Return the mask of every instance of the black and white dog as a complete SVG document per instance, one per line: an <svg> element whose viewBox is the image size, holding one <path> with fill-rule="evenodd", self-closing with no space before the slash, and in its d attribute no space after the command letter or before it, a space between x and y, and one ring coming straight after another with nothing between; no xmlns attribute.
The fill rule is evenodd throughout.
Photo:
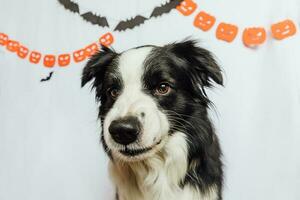
<svg viewBox="0 0 300 200"><path fill-rule="evenodd" d="M92 80L96 93L96 97L101 103L99 110L99 116L102 126L102 142L105 150L110 158L110 164L109 168L112 179L117 189L117 198L123 200L222 200L222 163L220 159L221 153L217 137L212 124L208 116L208 109L210 102L205 92L205 88L211 87L213 82L222 85L223 81L221 71L210 52L198 46L195 41L187 40L163 46L142 46L118 53L107 47L102 47L100 51L91 58L83 70L82 81L82 86Z"/></svg>

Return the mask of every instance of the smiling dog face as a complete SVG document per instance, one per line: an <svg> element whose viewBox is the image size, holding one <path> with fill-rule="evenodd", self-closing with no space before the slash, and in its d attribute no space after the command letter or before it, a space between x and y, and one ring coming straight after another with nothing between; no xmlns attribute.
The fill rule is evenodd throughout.
<svg viewBox="0 0 300 200"><path fill-rule="evenodd" d="M222 78L220 70L210 53L206 50L197 46L194 41L189 40L178 43L169 44L162 47L154 46L143 46L131 49L121 53L117 53L107 47L103 47L98 53L94 55L83 70L82 81L82 86L93 79L93 86L96 91L96 97L101 103L99 110L99 115L102 125L102 141L106 150L112 158L120 159L124 161L133 161L142 160L160 151L175 131L185 132L185 127L186 119L193 111L193 104L200 105L205 113L209 102L204 91L204 87L210 87L212 81L222 85Z"/></svg>

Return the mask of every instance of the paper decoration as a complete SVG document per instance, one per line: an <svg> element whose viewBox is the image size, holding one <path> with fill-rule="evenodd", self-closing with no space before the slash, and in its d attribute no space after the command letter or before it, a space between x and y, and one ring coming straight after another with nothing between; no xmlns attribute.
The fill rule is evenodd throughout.
<svg viewBox="0 0 300 200"><path fill-rule="evenodd" d="M170 1L163 5L159 7L155 7L152 12L150 17L157 17L170 12L170 11L178 6L182 1L183 0L170 0Z"/></svg>
<svg viewBox="0 0 300 200"><path fill-rule="evenodd" d="M217 39L222 40L228 42L232 42L235 38L237 35L238 31L238 27L236 25L228 24L223 22L219 24L216 31L216 35Z"/></svg>
<svg viewBox="0 0 300 200"><path fill-rule="evenodd" d="M248 47L253 47L261 44L265 42L266 38L266 32L264 28L260 27L257 27L253 28L246 28L243 32L243 43Z"/></svg>
<svg viewBox="0 0 300 200"><path fill-rule="evenodd" d="M266 29L263 27L250 27L244 29L242 36L242 40L244 45L249 48L254 47L260 45L264 43L266 39ZM280 40L293 36L297 32L295 23L289 19L285 20L271 25L271 30L273 38ZM236 38L239 29L237 25L236 25L223 22L219 23L215 33L216 33L216 38L230 43ZM194 19L193 25L198 28L199 28L203 31L208 31L214 26L216 19L214 16L207 13L201 10ZM182 15L187 16L192 14L197 6L198 5L192 1L194 0L185 0L176 8Z"/></svg>
<svg viewBox="0 0 300 200"><path fill-rule="evenodd" d="M49 55L45 55L43 61L44 66L47 67L51 68L55 65L56 57L55 55L47 54Z"/></svg>
<svg viewBox="0 0 300 200"><path fill-rule="evenodd" d="M18 50L17 53L18 56L23 59L28 55L29 51L30 50L26 47L22 45L20 45Z"/></svg>
<svg viewBox="0 0 300 200"><path fill-rule="evenodd" d="M19 42L12 40L8 40L7 43L6 47L7 49L8 50L12 52L17 52L19 48Z"/></svg>
<svg viewBox="0 0 300 200"><path fill-rule="evenodd" d="M133 28L142 24L148 19L140 15L137 16L131 19L119 22L115 28L114 31L124 31L128 29L133 29Z"/></svg>
<svg viewBox="0 0 300 200"><path fill-rule="evenodd" d="M292 20L286 20L272 25L271 28L272 34L275 39L280 40L281 40L294 35L296 32L296 27Z"/></svg>
<svg viewBox="0 0 300 200"><path fill-rule="evenodd" d="M99 43L104 46L109 46L114 42L114 38L112 34L111 33L107 33L103 35L99 38Z"/></svg>
<svg viewBox="0 0 300 200"><path fill-rule="evenodd" d="M8 36L6 34L2 33L0 33L0 45L5 46L7 44L8 40Z"/></svg>
<svg viewBox="0 0 300 200"><path fill-rule="evenodd" d="M92 13L92 12L89 12L85 13L81 15L83 19L95 25L100 25L98 26L107 27L105 26L109 27L109 25L106 18L104 17L99 16Z"/></svg>
<svg viewBox="0 0 300 200"><path fill-rule="evenodd" d="M203 31L207 31L212 28L212 27L215 23L216 19L215 17L203 11L202 11L195 17L194 22L194 26L195 26L203 30Z"/></svg>
<svg viewBox="0 0 300 200"><path fill-rule="evenodd" d="M190 15L196 10L197 6L198 5L194 2L192 1L194 0L185 0L181 2L180 5L179 4L176 8L179 12L185 16L189 16Z"/></svg>
<svg viewBox="0 0 300 200"><path fill-rule="evenodd" d="M41 53L40 53L36 51L32 51L30 54L29 61L34 64L40 63L39 62L41 58Z"/></svg>
<svg viewBox="0 0 300 200"><path fill-rule="evenodd" d="M157 17L162 15L168 13L182 2L184 0L170 0L169 2L163 5L154 8L149 18L146 17L141 15L138 15L129 19L120 20L114 29L114 31L124 31L128 29L132 29L142 24L147 20L151 19L153 17ZM83 19L89 22L94 25L97 25L103 27L109 27L109 24L107 20L107 17L95 14L91 11L81 14L80 13L80 9L78 4L70 0L58 0L59 3L64 6L64 8L72 12L80 15ZM190 12L189 7L185 8ZM113 20L115 19L111 19L109 20Z"/></svg>
<svg viewBox="0 0 300 200"><path fill-rule="evenodd" d="M46 78L43 78L39 81L42 82L49 81L51 78L53 74L53 72L52 70Z"/></svg>
<svg viewBox="0 0 300 200"><path fill-rule="evenodd" d="M58 57L58 64L60 67L64 67L70 64L71 58L70 54L60 54Z"/></svg>

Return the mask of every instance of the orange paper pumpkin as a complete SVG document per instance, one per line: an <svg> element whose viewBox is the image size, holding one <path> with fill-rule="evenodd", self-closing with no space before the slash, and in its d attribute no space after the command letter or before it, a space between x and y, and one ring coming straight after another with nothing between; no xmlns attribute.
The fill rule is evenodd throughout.
<svg viewBox="0 0 300 200"><path fill-rule="evenodd" d="M69 65L70 61L70 56L71 58L70 54L60 54L58 57L58 64L61 68L62 67Z"/></svg>
<svg viewBox="0 0 300 200"><path fill-rule="evenodd" d="M73 58L75 62L80 62L86 59L85 50L83 49L79 49L81 50L78 50L74 52L73 53Z"/></svg>
<svg viewBox="0 0 300 200"><path fill-rule="evenodd" d="M33 50L30 54L29 59L30 62L36 64L40 61L41 57L41 53L34 51Z"/></svg>
<svg viewBox="0 0 300 200"><path fill-rule="evenodd" d="M8 40L6 48L8 48L6 49L12 52L17 52L19 48L20 45L19 42L11 40Z"/></svg>
<svg viewBox="0 0 300 200"><path fill-rule="evenodd" d="M107 33L103 35L102 35L99 40L100 44L104 46L109 46L114 42L114 38L112 34L111 33Z"/></svg>
<svg viewBox="0 0 300 200"><path fill-rule="evenodd" d="M0 45L4 46L7 45L8 40L9 40L7 35L3 33L0 33Z"/></svg>
<svg viewBox="0 0 300 200"><path fill-rule="evenodd" d="M88 58L89 57L96 53L99 49L98 45L96 44L98 43L94 43L89 45L85 48L85 54Z"/></svg>
<svg viewBox="0 0 300 200"><path fill-rule="evenodd" d="M29 49L27 47L20 45L17 53L18 56L23 59L28 55L29 51Z"/></svg>
<svg viewBox="0 0 300 200"><path fill-rule="evenodd" d="M55 55L45 55L43 61L43 63L45 67L49 67L50 68L54 66L56 58Z"/></svg>
<svg viewBox="0 0 300 200"><path fill-rule="evenodd" d="M185 16L191 15L196 9L197 8L197 4L191 0L185 0L181 2L180 5L179 4L176 8L179 12Z"/></svg>
<svg viewBox="0 0 300 200"><path fill-rule="evenodd" d="M292 20L286 20L272 25L271 28L272 34L275 39L281 40L294 35L296 32L296 27Z"/></svg>
<svg viewBox="0 0 300 200"><path fill-rule="evenodd" d="M245 45L249 47L259 45L265 42L266 38L266 32L264 28L246 28L243 33L243 41Z"/></svg>
<svg viewBox="0 0 300 200"><path fill-rule="evenodd" d="M230 24L222 23L220 23L217 28L216 32L216 36L219 40L223 40L228 42L232 42L235 38L238 32L238 27L234 25Z"/></svg>
<svg viewBox="0 0 300 200"><path fill-rule="evenodd" d="M203 31L207 31L212 28L212 27L214 24L216 20L214 16L209 15L209 14L202 11L199 13L198 13L194 20L194 26L199 28L203 30Z"/></svg>

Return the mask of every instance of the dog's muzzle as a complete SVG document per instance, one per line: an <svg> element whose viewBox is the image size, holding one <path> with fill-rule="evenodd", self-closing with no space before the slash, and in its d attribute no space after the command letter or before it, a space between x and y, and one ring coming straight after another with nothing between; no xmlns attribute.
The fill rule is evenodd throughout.
<svg viewBox="0 0 300 200"><path fill-rule="evenodd" d="M113 140L117 143L124 145L128 145L136 141L141 130L141 125L137 117L131 116L127 116L123 118L122 118L112 121L109 127L109 132Z"/></svg>

